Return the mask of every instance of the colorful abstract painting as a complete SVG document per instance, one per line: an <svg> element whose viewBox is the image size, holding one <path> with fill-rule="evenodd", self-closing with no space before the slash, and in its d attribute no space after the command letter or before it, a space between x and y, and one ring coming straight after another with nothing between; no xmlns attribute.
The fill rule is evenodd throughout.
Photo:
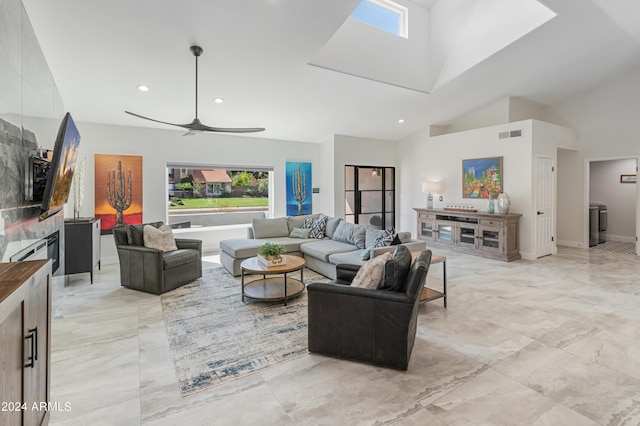
<svg viewBox="0 0 640 426"><path fill-rule="evenodd" d="M142 156L136 156L101 154L95 154L95 216L101 219L101 234L110 234L113 227L126 224L141 224L143 219L142 212Z"/></svg>
<svg viewBox="0 0 640 426"><path fill-rule="evenodd" d="M288 216L293 216L313 213L312 212L312 163L308 162L286 162L286 212Z"/></svg>
<svg viewBox="0 0 640 426"><path fill-rule="evenodd" d="M491 194L495 199L503 189L503 157L490 157L492 158L471 159L462 161L463 185L462 192L464 198L489 199Z"/></svg>

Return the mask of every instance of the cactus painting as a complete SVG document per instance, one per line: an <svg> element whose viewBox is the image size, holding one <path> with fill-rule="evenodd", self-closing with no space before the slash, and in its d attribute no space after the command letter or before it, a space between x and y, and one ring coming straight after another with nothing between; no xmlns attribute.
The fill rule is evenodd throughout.
<svg viewBox="0 0 640 426"><path fill-rule="evenodd" d="M103 234L110 233L113 227L128 224L142 224L142 157L135 156L95 154L95 216L101 219L101 229Z"/></svg>
<svg viewBox="0 0 640 426"><path fill-rule="evenodd" d="M312 213L312 190L311 163L303 162L286 162L286 191L287 215L292 216Z"/></svg>

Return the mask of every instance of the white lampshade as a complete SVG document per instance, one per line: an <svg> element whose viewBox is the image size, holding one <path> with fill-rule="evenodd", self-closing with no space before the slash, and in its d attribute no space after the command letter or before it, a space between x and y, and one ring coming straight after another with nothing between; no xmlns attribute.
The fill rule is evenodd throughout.
<svg viewBox="0 0 640 426"><path fill-rule="evenodd" d="M427 182L423 182L422 187L422 192L425 193L439 193L443 190L443 186L442 182L438 182L428 181Z"/></svg>

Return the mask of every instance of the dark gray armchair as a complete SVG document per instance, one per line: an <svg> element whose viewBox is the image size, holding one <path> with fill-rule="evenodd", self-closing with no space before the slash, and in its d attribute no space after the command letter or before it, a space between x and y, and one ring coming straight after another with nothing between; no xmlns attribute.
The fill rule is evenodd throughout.
<svg viewBox="0 0 640 426"><path fill-rule="evenodd" d="M415 259L399 291L363 289L349 286L359 267L352 265L337 265L337 279L330 283L313 283L308 286L308 341L309 351L403 370L407 369L415 339L419 301L426 278L432 254L430 250L421 252Z"/></svg>
<svg viewBox="0 0 640 426"><path fill-rule="evenodd" d="M166 252L144 246L143 228L145 224L139 225L126 225L113 228L113 234L119 258L120 268L121 285L132 289L155 294L161 294L191 282L202 276L202 241L193 239L175 239L178 250ZM157 227L163 223L152 223Z"/></svg>

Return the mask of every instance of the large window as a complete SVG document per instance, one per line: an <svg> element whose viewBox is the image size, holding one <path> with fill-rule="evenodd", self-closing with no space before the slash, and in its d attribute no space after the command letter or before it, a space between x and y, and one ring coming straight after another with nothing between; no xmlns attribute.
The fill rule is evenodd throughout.
<svg viewBox="0 0 640 426"><path fill-rule="evenodd" d="M395 168L389 167L355 166L349 164L345 169L345 220L350 223L364 224L381 229L395 228Z"/></svg>
<svg viewBox="0 0 640 426"><path fill-rule="evenodd" d="M203 166L167 165L168 209L168 223L180 227L195 227L229 225L245 223L250 223L254 217L264 217L270 206L270 197L269 184L272 172L268 169L219 167L213 166Z"/></svg>
<svg viewBox="0 0 640 426"><path fill-rule="evenodd" d="M402 37L408 38L408 10L407 8L389 0L362 0L353 12L351 13L350 18L364 23Z"/></svg>

